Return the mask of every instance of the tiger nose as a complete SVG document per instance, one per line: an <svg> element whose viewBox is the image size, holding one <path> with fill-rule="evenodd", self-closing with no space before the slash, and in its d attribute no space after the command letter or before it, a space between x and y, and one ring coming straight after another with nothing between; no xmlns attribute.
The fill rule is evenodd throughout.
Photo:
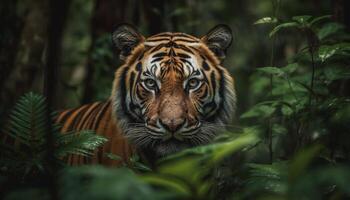
<svg viewBox="0 0 350 200"><path fill-rule="evenodd" d="M180 129L183 125L185 123L185 119L183 118L178 118L176 119L160 119L159 121L162 126L169 131L173 133Z"/></svg>

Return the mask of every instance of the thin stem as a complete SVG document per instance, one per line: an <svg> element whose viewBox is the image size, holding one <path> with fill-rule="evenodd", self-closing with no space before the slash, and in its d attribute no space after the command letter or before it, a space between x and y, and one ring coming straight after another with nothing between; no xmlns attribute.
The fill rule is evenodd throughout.
<svg viewBox="0 0 350 200"><path fill-rule="evenodd" d="M316 69L315 65L314 56L314 52L312 44L310 44L309 48L310 48L309 50L311 55L312 69L311 82L310 87L311 91L309 95L309 106L311 107L312 100L313 90L314 85L315 73L315 67Z"/></svg>
<svg viewBox="0 0 350 200"><path fill-rule="evenodd" d="M273 162L273 149L272 132L272 117L270 117L268 123L268 142L269 158L271 165ZM275 36L272 40L271 46L271 50L270 65L273 66L274 66L274 52L275 40ZM270 78L270 95L272 99L273 91L273 76L271 73Z"/></svg>
<svg viewBox="0 0 350 200"><path fill-rule="evenodd" d="M272 117L269 117L268 124L268 144L269 158L271 165L273 162L273 143L272 128L273 124L272 123ZM276 36L272 38L271 48L270 65L271 66L273 67L274 66L274 62L275 46ZM278 12L280 0L272 0L273 10L273 17L276 18ZM270 75L270 95L272 98L273 92L273 75Z"/></svg>
<svg viewBox="0 0 350 200"><path fill-rule="evenodd" d="M314 91L315 73L316 68L316 64L314 56L316 48L318 47L318 40L313 31L314 30L309 29L305 29L308 43L308 49L311 56L311 60L312 70L310 87L309 98L309 110L310 118L313 119L313 104L312 106ZM307 137L307 135L301 135L301 141L303 142L305 137ZM310 121L309 121L305 123L309 125L310 123ZM308 140L308 138L305 139Z"/></svg>

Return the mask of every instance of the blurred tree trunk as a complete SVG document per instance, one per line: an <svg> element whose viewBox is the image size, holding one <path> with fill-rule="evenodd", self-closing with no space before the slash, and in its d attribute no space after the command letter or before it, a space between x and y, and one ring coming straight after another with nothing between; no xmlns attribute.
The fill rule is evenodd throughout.
<svg viewBox="0 0 350 200"><path fill-rule="evenodd" d="M55 101L55 94L57 83L59 79L59 69L61 64L62 44L63 35L66 20L71 0L62 0L58 1L54 0L50 0L49 11L49 17L48 15L49 23L45 31L47 32L47 45L46 62L44 66L43 65L44 71L44 76L43 93L47 99L48 107L54 106L56 102Z"/></svg>
<svg viewBox="0 0 350 200"><path fill-rule="evenodd" d="M58 168L57 162L55 160L55 147L52 128L52 120L51 118L52 108L55 102L55 94L59 71L61 58L62 48L62 42L63 32L65 25L66 18L71 0L50 0L47 9L49 11L48 20L49 18L49 23L46 27L45 31L47 35L47 49L46 64L44 68L44 81L43 92L45 96L48 107L46 112L47 122L47 132L46 136L47 146L48 151L47 152L46 159L52 171L48 174L47 179L48 177L49 190L51 195L51 199L55 200L59 199L58 196L56 175Z"/></svg>
<svg viewBox="0 0 350 200"><path fill-rule="evenodd" d="M8 46L2 51L8 51L7 53L11 55L10 57L14 57L13 61L9 59L7 67L1 69L1 95L2 99L1 103L5 108L12 107L12 105L18 97L32 88L33 83L38 76L38 72L42 69L43 63L43 58L47 37L48 13L48 2L45 0L32 0L25 3L26 13L23 18L23 28L21 32L10 45L14 46ZM17 10L12 7L11 9ZM15 51L17 52L15 56Z"/></svg>
<svg viewBox="0 0 350 200"><path fill-rule="evenodd" d="M148 27L149 32L151 35L154 34L165 31L164 18L165 14L164 11L165 5L165 1L161 0L144 0L143 3L143 8Z"/></svg>
<svg viewBox="0 0 350 200"><path fill-rule="evenodd" d="M0 40L0 88L2 88L8 76L14 68L13 67L15 59L18 42L18 38L20 34L20 20L16 12L17 4L17 0L4 0L0 7L0 23L2 26L2 30L0 34L1 35Z"/></svg>
<svg viewBox="0 0 350 200"><path fill-rule="evenodd" d="M149 34L151 35L167 31L175 31L173 32L179 31L178 22L179 21L178 16L174 14L177 9L182 9L185 7L189 6L187 2L185 1L175 1L153 0L144 0L142 6L143 6L143 10L146 20L148 26Z"/></svg>
<svg viewBox="0 0 350 200"><path fill-rule="evenodd" d="M2 27L2 31L0 33L0 124L4 119L8 110L8 99L4 89L4 86L9 76L14 68L15 59L16 55L19 38L21 30L21 21L17 14L17 0L2 0L0 7L0 23Z"/></svg>
<svg viewBox="0 0 350 200"><path fill-rule="evenodd" d="M84 104L90 102L93 98L95 93L93 77L95 64L93 58L93 54L96 47L96 42L98 38L102 35L107 33L111 33L114 27L118 24L127 21L126 18L128 1L124 0L95 0L95 4L93 10L91 23L90 27L91 37L91 44L89 49L88 56L86 71L86 76L84 82L84 89L81 102Z"/></svg>
<svg viewBox="0 0 350 200"><path fill-rule="evenodd" d="M344 11L344 0L333 0L333 18L337 21L343 23L344 23L345 12Z"/></svg>
<svg viewBox="0 0 350 200"><path fill-rule="evenodd" d="M350 13L348 12L350 7L350 1L346 0L333 0L333 19L340 23L344 24L348 32L350 29ZM345 96L349 96L350 94L348 87L350 85L350 81L348 80L343 80L336 86L333 88L338 88L339 94L340 95Z"/></svg>

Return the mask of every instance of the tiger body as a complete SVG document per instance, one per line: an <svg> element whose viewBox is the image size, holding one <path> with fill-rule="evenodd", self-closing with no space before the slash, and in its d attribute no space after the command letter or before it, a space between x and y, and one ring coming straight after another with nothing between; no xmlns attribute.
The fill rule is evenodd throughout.
<svg viewBox="0 0 350 200"><path fill-rule="evenodd" d="M123 135L121 130L112 115L111 101L109 100L105 102L97 102L89 104L73 109L66 110L60 113L56 121L58 123L62 125L61 131L64 132L87 130L93 130L97 134L108 138L108 142L97 150L97 152L91 157L87 157L79 155L71 155L66 158L66 163L70 165L93 164L102 164L108 166L116 166L124 163L128 163L130 157L133 153L134 150ZM107 153L112 153L119 156L123 160L110 159L107 155Z"/></svg>
<svg viewBox="0 0 350 200"><path fill-rule="evenodd" d="M74 109L64 111L57 117L57 122L62 124L62 132L90 129L110 140L91 158L84 158L80 156L70 156L67 161L70 164L96 163L113 166L118 165L122 162L127 162L132 154L136 153L146 160L152 163L159 158L187 148L204 144L211 142L221 128L231 120L235 109L236 98L233 83L233 79L225 68L221 64L232 39L231 32L226 26L218 26L211 30L208 34L201 38L182 33L174 33L168 32L157 34L146 39L132 27L128 25L122 25L111 35L115 45L121 52L120 57L125 63L116 70L111 96L108 101L90 104ZM105 153L111 153L119 156L124 160L118 161L109 159Z"/></svg>

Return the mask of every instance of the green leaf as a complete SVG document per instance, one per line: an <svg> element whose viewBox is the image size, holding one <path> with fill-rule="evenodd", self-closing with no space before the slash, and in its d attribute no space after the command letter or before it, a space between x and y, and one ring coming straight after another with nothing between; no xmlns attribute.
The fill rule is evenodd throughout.
<svg viewBox="0 0 350 200"><path fill-rule="evenodd" d="M350 127L348 122L350 121L350 103L346 103L348 104L343 105L339 108L337 110L333 115L331 119L331 122L339 126L344 126L348 128L345 129L349 129L348 127Z"/></svg>
<svg viewBox="0 0 350 200"><path fill-rule="evenodd" d="M350 169L347 165L338 164L334 166L320 166L309 171L298 179L293 184L289 184L289 196L291 199L300 198L300 194L302 194L303 198L308 199L322 199L326 195L332 196L331 194L335 193L333 196L334 197L338 194L347 194L343 197L350 195L350 186L349 188L350 180L350 172L349 174ZM321 187L323 192L320 192Z"/></svg>
<svg viewBox="0 0 350 200"><path fill-rule="evenodd" d="M283 163L274 163L272 164L248 164L249 170L249 176L246 181L246 186L249 190L249 192L262 192L262 191L280 194L285 194L288 188L288 186L285 180L286 180L286 176L287 166Z"/></svg>
<svg viewBox="0 0 350 200"><path fill-rule="evenodd" d="M118 155L111 153L105 153L105 156L112 160L121 161L123 160L122 157L121 157Z"/></svg>
<svg viewBox="0 0 350 200"><path fill-rule="evenodd" d="M313 25L326 19L330 19L332 15L325 15L323 16L317 17L312 20L311 19L310 25Z"/></svg>
<svg viewBox="0 0 350 200"><path fill-rule="evenodd" d="M151 172L152 170L151 168L141 162L134 162L132 168L138 170L142 172Z"/></svg>
<svg viewBox="0 0 350 200"><path fill-rule="evenodd" d="M213 157L211 158L211 162L213 163L217 163L221 161L226 157L239 150L240 149L249 145L252 145L258 142L259 140L256 134L256 130L247 128L244 132L246 133L242 135L236 139L233 140L219 145L217 147L214 151Z"/></svg>
<svg viewBox="0 0 350 200"><path fill-rule="evenodd" d="M177 8L171 12L169 13L169 17L172 16L170 17L183 15L190 11L188 8L181 7L183 8Z"/></svg>
<svg viewBox="0 0 350 200"><path fill-rule="evenodd" d="M275 67L260 67L262 68L258 68L257 71L260 71L268 74L280 76L284 74L284 71L279 68Z"/></svg>
<svg viewBox="0 0 350 200"><path fill-rule="evenodd" d="M184 159L191 158L188 160L195 160L194 158L198 157L202 160L208 160L212 159L216 160L222 157L217 155L221 155L223 154L217 152L221 152L224 147L232 145L233 148L240 141L246 141L252 139L253 139L251 142L254 143L254 139L256 137L257 133L256 129L252 128L244 128L243 131L237 138L231 139L231 141L215 143L211 144L187 149L175 154L162 159L160 161L158 164L163 165L163 163L166 163L179 160L180 159Z"/></svg>
<svg viewBox="0 0 350 200"><path fill-rule="evenodd" d="M336 54L336 53L338 49L336 47L328 46L321 46L318 53L318 56L322 62L324 62L329 58Z"/></svg>
<svg viewBox="0 0 350 200"><path fill-rule="evenodd" d="M57 139L58 141L58 146L56 149L55 154L59 157L65 156L69 154L75 154L85 156L93 155L93 151L104 143L108 141L105 137L98 135L97 135L92 131L85 130L78 133L74 132L61 134Z"/></svg>
<svg viewBox="0 0 350 200"><path fill-rule="evenodd" d="M318 29L317 35L320 40L322 40L331 36L335 34L340 32L340 31L344 30L344 25L337 23L333 22L325 24L319 31Z"/></svg>
<svg viewBox="0 0 350 200"><path fill-rule="evenodd" d="M250 129L246 128L248 129L244 129L243 134L239 136L235 139L231 139L231 141L216 143L212 144L184 150L176 155L172 155L158 163L158 169L159 173L169 176L170 175L179 179L184 180L187 184L196 186L197 190L202 192L198 195L204 195L208 191L209 187L208 182L204 181L204 178L207 177L209 172L223 161L223 159L244 148L255 144L259 141L255 129Z"/></svg>
<svg viewBox="0 0 350 200"><path fill-rule="evenodd" d="M284 23L277 26L269 33L269 37L271 37L275 35L275 34L281 30L286 28L297 27L299 26L299 24L295 22L286 22L288 23Z"/></svg>
<svg viewBox="0 0 350 200"><path fill-rule="evenodd" d="M298 152L290 164L289 169L289 181L293 182L294 181L298 179L304 172L308 166L311 162L314 157L319 153L322 148L322 146L320 145L314 145L310 147L309 147Z"/></svg>
<svg viewBox="0 0 350 200"><path fill-rule="evenodd" d="M325 75L325 76L328 80L335 81L333 80L349 79L350 77L350 71L347 66L335 65L329 65L325 67L323 71Z"/></svg>
<svg viewBox="0 0 350 200"><path fill-rule="evenodd" d="M254 106L249 110L241 115L242 120L243 119L248 118L266 118L271 116L276 110L276 108L274 106L261 104L258 104Z"/></svg>
<svg viewBox="0 0 350 200"><path fill-rule="evenodd" d="M277 21L277 18L273 17L265 17L263 18L262 18L258 20L255 22L254 21L254 25L263 24L272 24L277 23L278 19Z"/></svg>
<svg viewBox="0 0 350 200"><path fill-rule="evenodd" d="M191 195L191 188L188 187L187 184L180 179L175 178L175 177L158 174L148 174L150 175L145 175L141 176L141 180L151 185L164 188L171 191L179 196L186 197L190 197Z"/></svg>
<svg viewBox="0 0 350 200"><path fill-rule="evenodd" d="M288 131L285 127L279 124L273 124L272 127L272 131L273 135L285 135Z"/></svg>
<svg viewBox="0 0 350 200"><path fill-rule="evenodd" d="M299 64L297 63L291 63L281 68L278 69L281 69L284 73L289 74L290 74L296 71L299 66Z"/></svg>
<svg viewBox="0 0 350 200"><path fill-rule="evenodd" d="M285 116L291 116L293 113L293 109L289 106L283 105L281 109L282 114Z"/></svg>
<svg viewBox="0 0 350 200"><path fill-rule="evenodd" d="M337 43L339 44L329 45L323 45L319 48L318 52L318 56L321 61L321 62L325 62L331 58L337 55L340 56L344 56L349 57L350 55L350 43Z"/></svg>
<svg viewBox="0 0 350 200"><path fill-rule="evenodd" d="M131 199L135 200L152 199L161 199L158 195L162 192L157 192L151 188L151 186L147 184L138 176L129 169L125 168L108 168L100 166L82 166L78 167L68 167L62 171L58 177L59 195L61 199L73 200L74 199L85 199L89 200L98 199L113 199L118 200Z"/></svg>
<svg viewBox="0 0 350 200"><path fill-rule="evenodd" d="M300 24L304 25L308 24L308 21L313 17L309 15L304 15L302 16L296 16L292 17L292 21L293 20L299 23Z"/></svg>

